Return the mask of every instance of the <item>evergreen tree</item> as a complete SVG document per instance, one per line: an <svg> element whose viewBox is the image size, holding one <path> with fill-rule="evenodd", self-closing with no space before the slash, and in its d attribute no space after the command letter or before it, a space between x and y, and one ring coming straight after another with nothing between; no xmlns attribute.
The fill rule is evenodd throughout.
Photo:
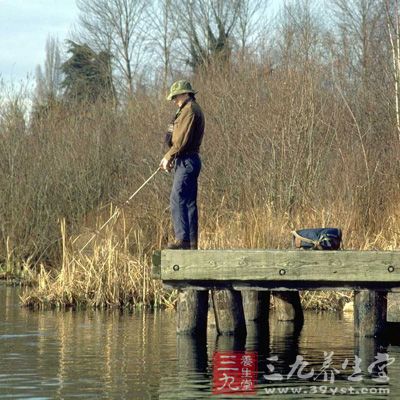
<svg viewBox="0 0 400 400"><path fill-rule="evenodd" d="M65 99L81 101L84 100L95 101L99 99L106 99L112 97L114 93L110 66L111 60L110 54L104 51L97 53L91 49L87 44L79 44L72 41L68 41L69 47L68 51L70 58L65 62L61 66L64 76L62 86L65 90L64 95Z"/></svg>

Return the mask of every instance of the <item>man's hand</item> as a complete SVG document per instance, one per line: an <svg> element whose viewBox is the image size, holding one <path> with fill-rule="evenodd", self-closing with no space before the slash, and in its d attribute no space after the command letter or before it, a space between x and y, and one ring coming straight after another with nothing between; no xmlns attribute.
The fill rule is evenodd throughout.
<svg viewBox="0 0 400 400"><path fill-rule="evenodd" d="M159 167L163 170L167 172L170 172L172 168L172 163L168 160L165 158L163 158L160 163Z"/></svg>

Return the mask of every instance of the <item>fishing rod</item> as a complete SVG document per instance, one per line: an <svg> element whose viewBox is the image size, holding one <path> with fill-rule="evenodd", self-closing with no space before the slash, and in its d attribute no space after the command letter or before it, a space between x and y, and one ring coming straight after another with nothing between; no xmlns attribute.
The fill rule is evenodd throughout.
<svg viewBox="0 0 400 400"><path fill-rule="evenodd" d="M153 173L126 201L121 208L117 207L116 208L114 212L109 218L93 235L89 240L80 250L81 253L94 239L110 222L120 214L121 210L122 207L128 204L154 177L161 169L161 167L158 167Z"/></svg>

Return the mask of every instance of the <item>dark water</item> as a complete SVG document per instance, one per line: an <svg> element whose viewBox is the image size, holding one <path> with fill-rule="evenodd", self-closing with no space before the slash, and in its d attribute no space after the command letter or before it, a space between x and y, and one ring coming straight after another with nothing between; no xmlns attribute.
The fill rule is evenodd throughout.
<svg viewBox="0 0 400 400"><path fill-rule="evenodd" d="M245 341L228 337L216 338L211 329L206 343L175 335L174 312L138 313L102 312L33 312L19 307L17 289L0 286L0 399L199 399L203 398L287 399L357 398L363 399L400 398L400 347L372 339L356 340L353 334L352 316L307 313L303 330L299 332L289 323L276 323L271 315L270 334L257 332L254 326L248 326L249 333ZM257 377L255 383L256 394L239 396L212 395L214 367L213 356L215 351L222 352L228 350L257 352ZM372 365L379 352L389 357L389 361ZM275 373L282 378L276 381L267 380L264 376ZM359 357L358 364L361 374L354 374L355 356ZM314 375L307 379L303 376L310 372L314 367ZM378 394L381 389L390 390L390 394ZM328 365L324 382L324 360ZM302 363L295 364L298 356L303 357ZM330 352L332 364L327 362ZM349 378L361 379L352 382ZM375 382L388 379L388 382Z"/></svg>

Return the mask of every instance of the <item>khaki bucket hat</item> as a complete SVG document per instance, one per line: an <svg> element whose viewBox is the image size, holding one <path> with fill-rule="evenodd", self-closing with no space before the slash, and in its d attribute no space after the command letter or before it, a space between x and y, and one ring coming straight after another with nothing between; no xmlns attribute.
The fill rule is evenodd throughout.
<svg viewBox="0 0 400 400"><path fill-rule="evenodd" d="M167 100L170 101L172 100L174 96L176 96L180 94L189 93L195 94L199 91L194 91L189 81L184 80L180 80L175 82L171 86L169 95L167 96Z"/></svg>

